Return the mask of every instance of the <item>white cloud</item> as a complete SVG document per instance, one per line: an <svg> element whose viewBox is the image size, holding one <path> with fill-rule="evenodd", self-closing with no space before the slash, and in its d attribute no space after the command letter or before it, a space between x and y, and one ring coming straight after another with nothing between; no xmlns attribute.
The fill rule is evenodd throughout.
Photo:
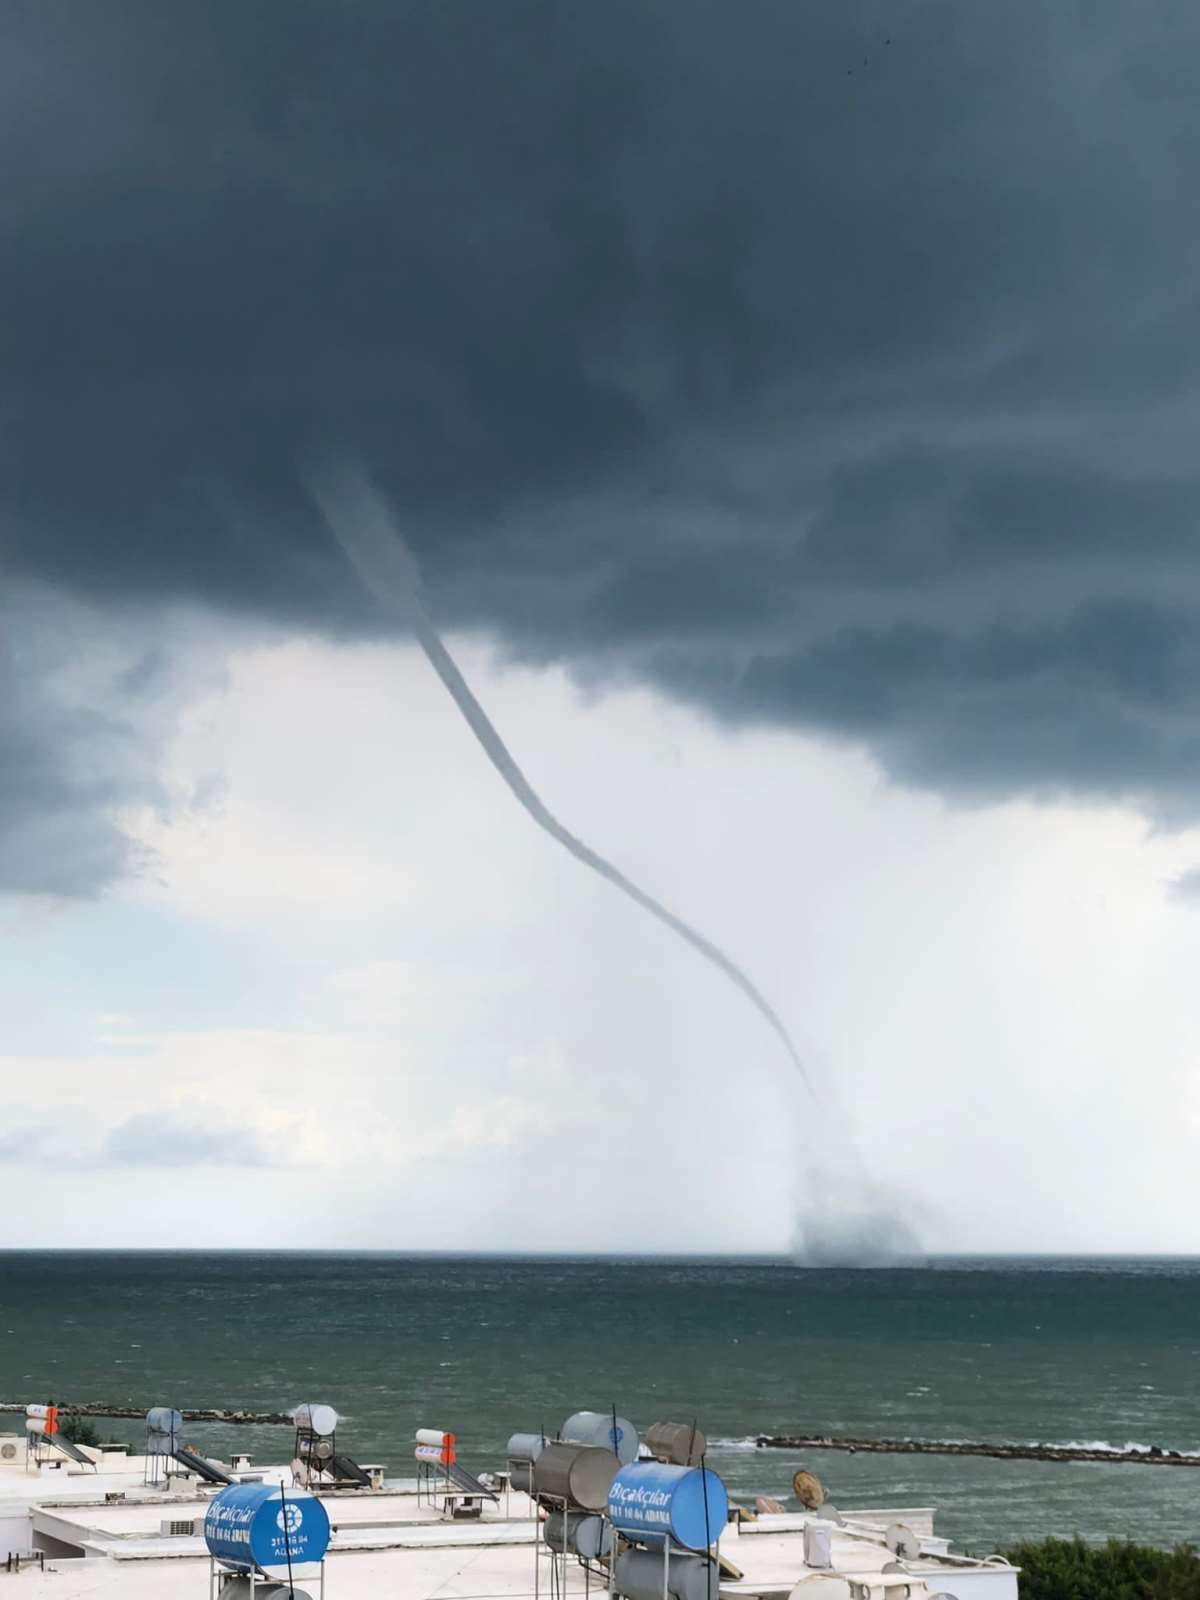
<svg viewBox="0 0 1200 1600"><path fill-rule="evenodd" d="M1187 1194L1198 1025L1191 997L1200 929L1173 907L1161 884L1195 857L1195 839L1155 835L1122 810L1016 805L968 811L893 789L857 754L773 733L727 734L641 690L583 702L559 674L496 668L479 648L462 649L463 663L528 774L563 820L740 959L790 1024L817 1080L837 1093L863 1166L849 1167L845 1139L799 1095L777 1042L733 987L544 838L515 806L413 650L294 642L233 655L226 692L194 705L172 747L165 781L183 793L205 773L223 774L222 805L169 826L146 814L138 824L162 863L160 880L127 892L126 904L212 950L237 951L236 973L194 978L187 1022L146 1024L114 977L100 1023L105 1054L9 1059L7 1073L31 1092L31 1121L56 1108L60 1137L96 1154L113 1131L142 1116L244 1136L267 1164L223 1165L221 1217L169 1193L154 1220L139 1212L132 1171L65 1185L37 1224L45 1241L153 1242L170 1224L194 1242L292 1243L301 1207L311 1243L502 1248L787 1248L798 1198L812 1210L840 1183L901 1199L934 1248L1186 1248L1194 1245Z"/></svg>

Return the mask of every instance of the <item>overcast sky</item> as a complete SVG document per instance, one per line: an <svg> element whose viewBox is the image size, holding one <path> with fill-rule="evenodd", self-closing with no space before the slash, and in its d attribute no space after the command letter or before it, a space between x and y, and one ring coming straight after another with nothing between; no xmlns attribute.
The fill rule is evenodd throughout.
<svg viewBox="0 0 1200 1600"><path fill-rule="evenodd" d="M926 1249L1200 1250L1192 1177L1200 1121L1200 703L1197 350L1200 13L1189 3L976 6L940 0L446 4L444 0L221 0L203 5L39 3L0 16L4 357L0 365L0 1243L785 1250L800 1218L898 1219ZM735 957L782 1016L819 1088L807 1098L774 1034L723 976L542 835L513 802L395 612L362 586L303 486L330 453L360 461L389 500L423 571L433 616L524 771L562 821Z"/></svg>

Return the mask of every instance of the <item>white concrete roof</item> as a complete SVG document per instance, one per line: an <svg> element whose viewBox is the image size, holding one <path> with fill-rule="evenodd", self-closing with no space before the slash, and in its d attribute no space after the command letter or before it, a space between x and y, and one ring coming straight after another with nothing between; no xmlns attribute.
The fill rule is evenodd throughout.
<svg viewBox="0 0 1200 1600"><path fill-rule="evenodd" d="M213 1492L192 1487L173 1495L142 1486L143 1458L106 1459L103 1472L31 1474L18 1467L0 1465L0 1516L27 1515L36 1533L87 1550L88 1559L47 1557L46 1570L21 1573L25 1600L106 1600L208 1599L209 1561L201 1536L162 1534L163 1521L200 1521ZM326 1600L372 1600L380 1593L399 1600L533 1600L536 1526L527 1497L514 1493L476 1520L450 1520L403 1489L388 1485L384 1490L322 1495L334 1531L325 1568ZM830 1529L834 1571L879 1584L883 1567L895 1560L882 1537L891 1522L903 1522L920 1538L922 1557L907 1563L915 1578L925 1576L928 1594L947 1593L964 1600L1017 1600L1013 1569L986 1568L968 1561L936 1559L945 1546L933 1537L933 1513L927 1508L869 1508L842 1512L845 1525ZM747 1600L751 1596L785 1596L809 1570L804 1563L804 1530L810 1515L789 1512L726 1528L721 1538L720 1553L742 1573L721 1583L725 1600ZM567 1563L567 1591L602 1600L603 1580L572 1560ZM550 1593L550 1557L540 1548L538 1593ZM125 1493L124 1503L106 1504L105 1494ZM318 1581L298 1579L299 1586L315 1594ZM287 1469L264 1469L273 1477Z"/></svg>

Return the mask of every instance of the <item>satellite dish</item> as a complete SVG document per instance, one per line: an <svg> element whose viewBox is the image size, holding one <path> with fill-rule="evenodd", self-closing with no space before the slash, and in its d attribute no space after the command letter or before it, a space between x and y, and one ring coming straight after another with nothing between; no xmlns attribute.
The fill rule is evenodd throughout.
<svg viewBox="0 0 1200 1600"><path fill-rule="evenodd" d="M819 1508L819 1514L821 1520L829 1522L837 1526L845 1526L845 1520L841 1512L836 1508L832 1502L824 1501Z"/></svg>
<svg viewBox="0 0 1200 1600"><path fill-rule="evenodd" d="M812 1575L799 1580L790 1591L789 1600L850 1600L852 1592L849 1580L841 1576Z"/></svg>
<svg viewBox="0 0 1200 1600"><path fill-rule="evenodd" d="M906 1524L894 1523L886 1530L885 1541L888 1549L902 1560L912 1560L920 1557L920 1543L917 1535Z"/></svg>
<svg viewBox="0 0 1200 1600"><path fill-rule="evenodd" d="M797 1501L807 1509L816 1511L825 1501L825 1492L821 1481L810 1471L801 1469L794 1474L792 1482L793 1493Z"/></svg>

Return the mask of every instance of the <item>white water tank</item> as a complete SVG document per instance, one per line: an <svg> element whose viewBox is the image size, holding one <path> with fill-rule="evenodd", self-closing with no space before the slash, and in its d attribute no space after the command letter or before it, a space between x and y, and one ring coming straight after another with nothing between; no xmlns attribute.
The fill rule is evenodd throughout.
<svg viewBox="0 0 1200 1600"><path fill-rule="evenodd" d="M546 1545L553 1551L569 1550L586 1560L594 1560L601 1556L607 1556L611 1551L613 1529L605 1517L591 1513L553 1511L547 1518L543 1526L543 1535Z"/></svg>
<svg viewBox="0 0 1200 1600"><path fill-rule="evenodd" d="M815 1570L829 1570L833 1567L832 1552L832 1525L827 1522L816 1521L806 1523L803 1536L804 1559L805 1565Z"/></svg>
<svg viewBox="0 0 1200 1600"><path fill-rule="evenodd" d="M567 1507L602 1514L606 1511L609 1487L619 1468L617 1458L611 1451L590 1446L556 1442L548 1445L532 1465L532 1487L535 1498L564 1502Z"/></svg>
<svg viewBox="0 0 1200 1600"><path fill-rule="evenodd" d="M697 1466L701 1464L707 1448L706 1436L698 1427L688 1424L660 1422L648 1429L643 1441L645 1448L656 1460L674 1465Z"/></svg>
<svg viewBox="0 0 1200 1600"><path fill-rule="evenodd" d="M339 1415L331 1405L304 1403L294 1409L292 1415L297 1427L320 1436L329 1436L336 1432Z"/></svg>
<svg viewBox="0 0 1200 1600"><path fill-rule="evenodd" d="M621 1465L628 1464L637 1458L639 1447L639 1435L631 1422L610 1412L579 1411L568 1417L562 1427L561 1438L563 1442L580 1444L609 1450L616 1455Z"/></svg>
<svg viewBox="0 0 1200 1600"><path fill-rule="evenodd" d="M281 1583L252 1579L248 1576L231 1576L225 1578L220 1589L221 1600L289 1600L290 1596L297 1600L313 1600L309 1592L297 1587L291 1587L286 1581Z"/></svg>

